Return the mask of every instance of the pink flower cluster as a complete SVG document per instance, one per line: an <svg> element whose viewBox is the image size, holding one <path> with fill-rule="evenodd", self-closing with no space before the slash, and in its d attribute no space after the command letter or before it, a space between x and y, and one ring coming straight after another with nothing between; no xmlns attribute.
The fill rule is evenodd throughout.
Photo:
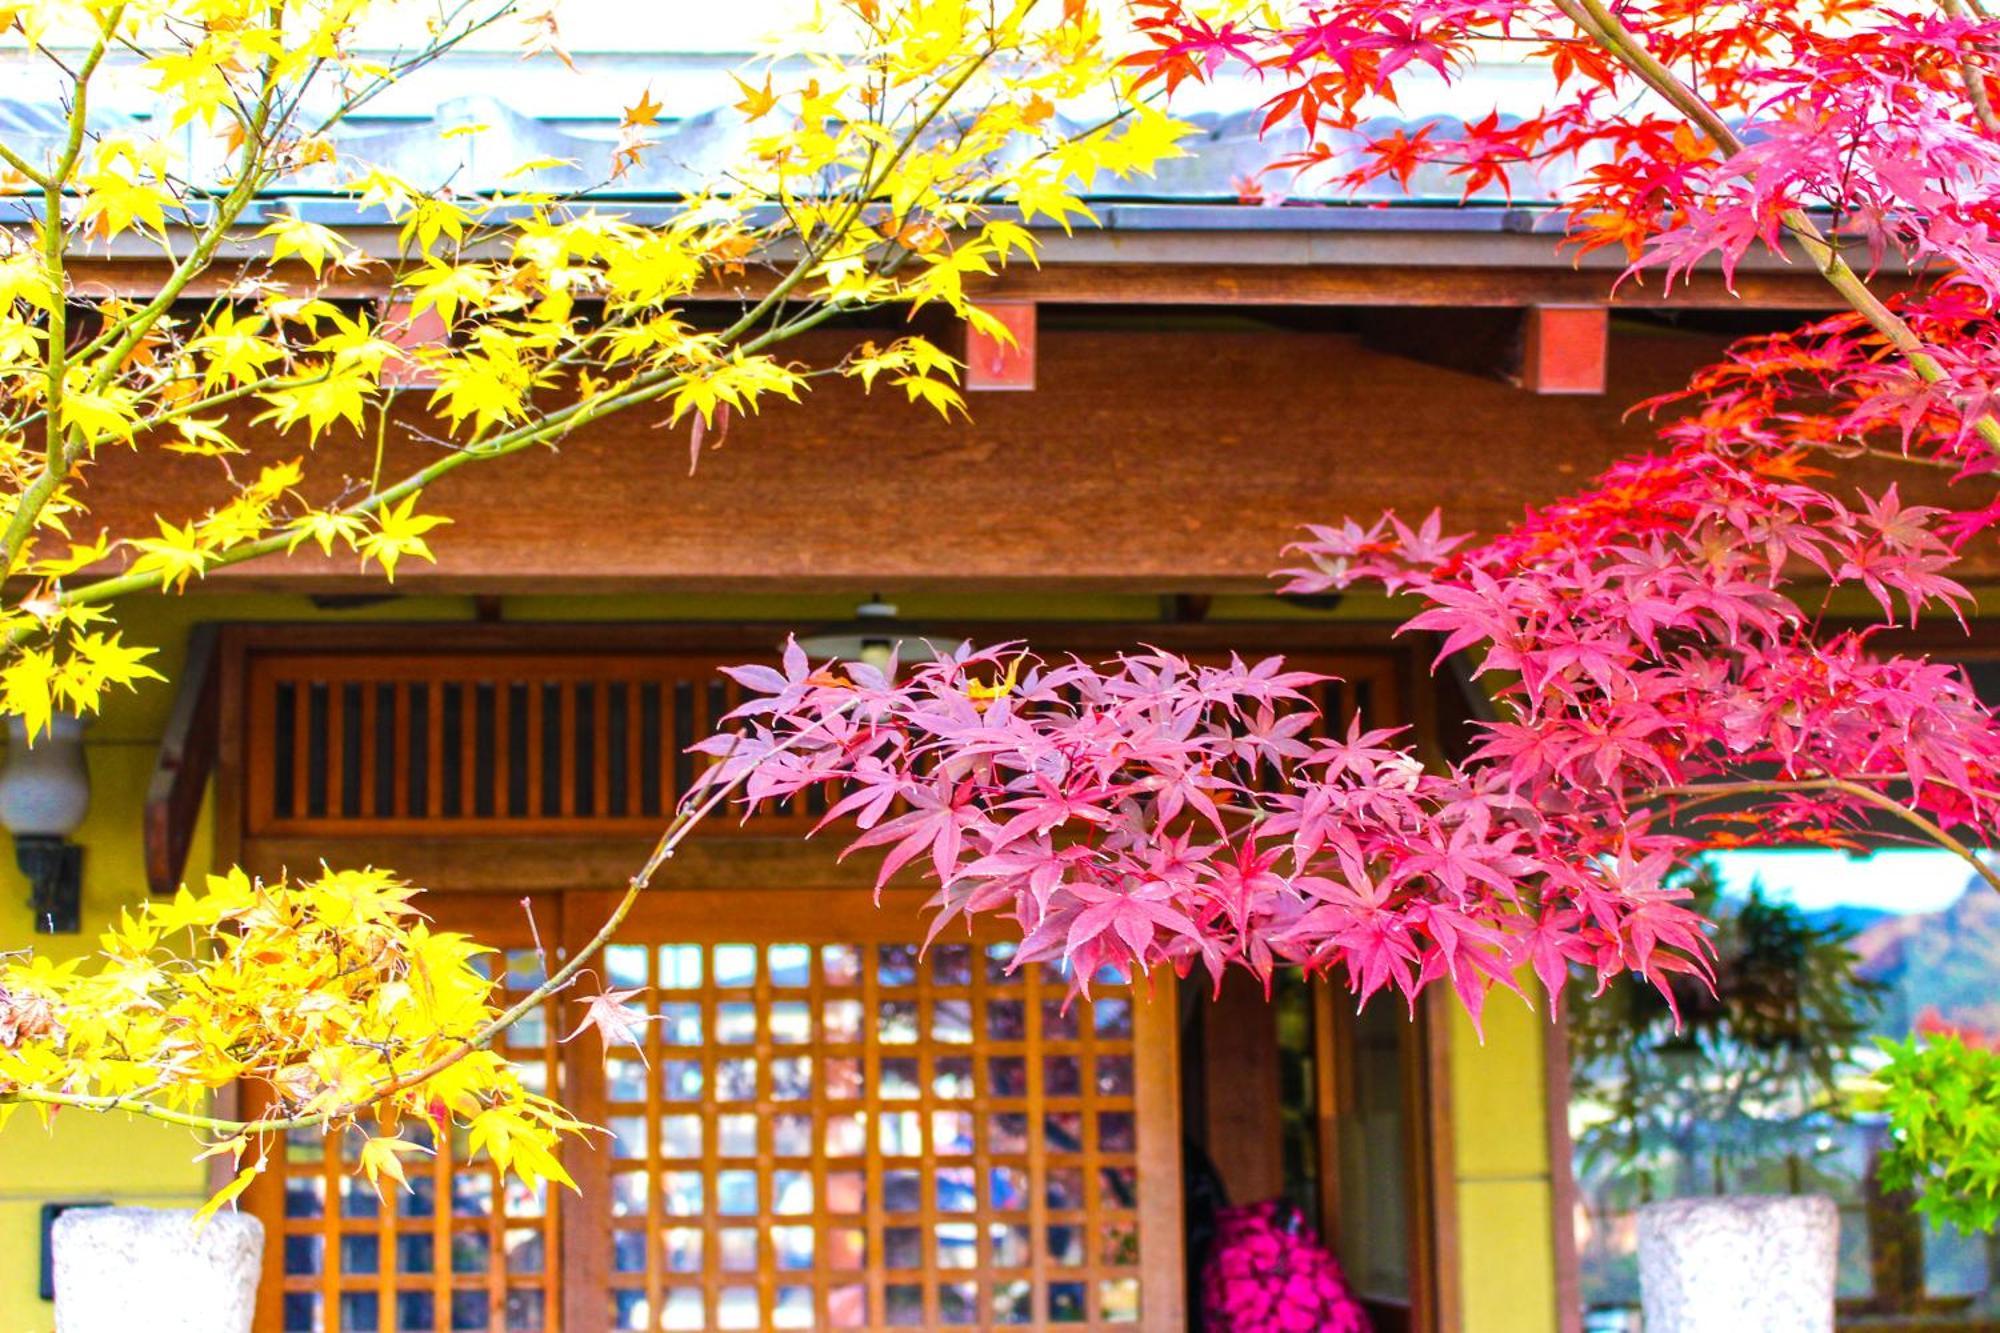
<svg viewBox="0 0 2000 1333"><path fill-rule="evenodd" d="M1217 1333L1371 1333L1371 1322L1349 1288L1337 1262L1289 1207L1275 1200L1223 1209L1200 1283L1205 1327Z"/></svg>

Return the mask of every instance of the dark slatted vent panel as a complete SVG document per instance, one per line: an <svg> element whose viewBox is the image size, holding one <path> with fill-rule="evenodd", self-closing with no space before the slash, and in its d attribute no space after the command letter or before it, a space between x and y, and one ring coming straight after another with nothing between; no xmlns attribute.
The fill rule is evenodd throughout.
<svg viewBox="0 0 2000 1333"><path fill-rule="evenodd" d="M658 832L695 780L704 759L687 752L742 698L739 688L718 674L721 659L658 656L444 655L428 658L300 653L258 655L250 665L247 743L247 831L252 837L315 834L448 836ZM1386 660L1295 656L1294 664L1342 677L1313 691L1328 732L1343 732L1357 714L1366 726L1384 725L1394 681ZM788 836L811 826L828 807L824 792L752 816L711 820L707 831Z"/></svg>
<svg viewBox="0 0 2000 1333"><path fill-rule="evenodd" d="M456 655L428 659L273 653L253 659L249 676L247 831L254 836L312 833L453 835L658 831L690 788L704 760L685 751L741 700L740 689L717 674L719 659ZM807 810L779 810L752 816L744 831L777 834L802 829L826 807L822 797ZM711 822L711 829L736 828L733 817Z"/></svg>

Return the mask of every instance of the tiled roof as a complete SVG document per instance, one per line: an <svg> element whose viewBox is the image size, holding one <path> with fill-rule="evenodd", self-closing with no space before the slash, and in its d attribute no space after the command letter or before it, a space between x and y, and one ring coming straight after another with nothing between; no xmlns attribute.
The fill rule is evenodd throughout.
<svg viewBox="0 0 2000 1333"><path fill-rule="evenodd" d="M632 55L587 60L580 76L491 55L455 61L370 104L334 137L343 161L378 164L416 183L476 192L529 187L592 194L643 214L648 203L667 203L739 159L754 130L729 104L738 95L728 76L736 57ZM1262 136L1255 88L1205 90L1211 109L1184 116L1200 131L1184 143L1189 156L1163 164L1154 178L1097 181L1088 192L1103 223L1111 228L1198 230L1528 230L1550 193L1546 183L1521 175L1510 196L1496 187L1467 201L1443 167L1419 170L1406 190L1390 184L1356 195L1328 188L1326 170L1306 182L1261 173L1270 162L1303 146L1296 127ZM62 127L59 105L27 96L33 82L9 77L8 61L0 61L0 138L33 161L55 146ZM619 133L620 109L645 88L667 106L642 162L613 183L607 179ZM127 77L94 102L96 122L105 131L150 120L154 109L141 77ZM329 198L336 178L331 170L288 182L284 194L315 214L352 215L352 205ZM183 133L186 170L198 177L221 166L217 147L191 130ZM1379 134L1448 116L1370 121L1362 131ZM1246 183L1259 181L1272 207L1242 203ZM1447 104L1470 107L1482 94L1460 90ZM522 174L523 163L557 162Z"/></svg>

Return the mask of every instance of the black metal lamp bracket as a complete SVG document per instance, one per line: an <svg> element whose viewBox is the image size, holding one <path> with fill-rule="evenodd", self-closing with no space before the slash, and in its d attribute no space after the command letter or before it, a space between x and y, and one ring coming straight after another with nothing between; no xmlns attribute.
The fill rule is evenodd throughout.
<svg viewBox="0 0 2000 1333"><path fill-rule="evenodd" d="M31 906L35 928L42 934L78 934L81 929L81 877L83 854L82 848L61 838L43 835L16 835L15 842L17 864L31 884Z"/></svg>

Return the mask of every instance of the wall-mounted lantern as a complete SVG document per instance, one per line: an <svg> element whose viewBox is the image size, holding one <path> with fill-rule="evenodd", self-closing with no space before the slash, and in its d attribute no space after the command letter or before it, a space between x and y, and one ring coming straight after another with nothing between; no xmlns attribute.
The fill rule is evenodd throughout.
<svg viewBox="0 0 2000 1333"><path fill-rule="evenodd" d="M35 928L44 934L80 932L82 849L67 839L80 825L89 806L89 778L83 743L84 722L78 717L58 714L31 744L24 719L18 716L8 718L9 742L4 768L0 768L0 821L14 837L17 862L32 887L31 902Z"/></svg>

